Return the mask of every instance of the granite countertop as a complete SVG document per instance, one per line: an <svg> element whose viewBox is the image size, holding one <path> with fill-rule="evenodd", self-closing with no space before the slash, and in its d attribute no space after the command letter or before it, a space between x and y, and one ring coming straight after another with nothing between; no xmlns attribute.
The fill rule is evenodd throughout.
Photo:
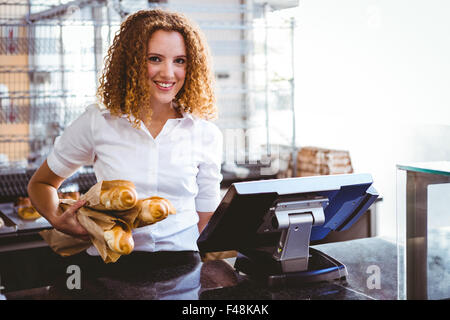
<svg viewBox="0 0 450 320"><path fill-rule="evenodd" d="M202 261L197 253L183 254L182 258L178 253L168 253L163 258L141 261L123 259L122 267L118 269L114 267L105 273L97 272L90 276L85 276L82 269L81 289L66 289L71 273L61 272L60 277L48 285L27 289L15 290L3 293L6 299L153 299L188 300L270 300L275 299L288 300L307 299L348 300L397 299L397 261L396 244L377 237L313 246L345 264L349 274L345 280L332 281L289 287L270 288L264 284L250 280L244 275L235 271L233 267L234 259ZM371 276L375 269L379 271L379 283L373 282ZM90 269L98 269L98 264ZM123 270L133 270L133 272L123 272Z"/></svg>
<svg viewBox="0 0 450 320"><path fill-rule="evenodd" d="M347 267L348 275L345 280L339 280L288 287L270 288L260 283L252 282L242 275L236 285L222 288L203 291L200 296L201 299L260 299L264 300L269 299L296 300L300 299L315 300L365 300L382 299L393 300L397 299L397 248L395 243L376 237L312 246L343 263ZM374 274L379 271L379 283L375 282Z"/></svg>

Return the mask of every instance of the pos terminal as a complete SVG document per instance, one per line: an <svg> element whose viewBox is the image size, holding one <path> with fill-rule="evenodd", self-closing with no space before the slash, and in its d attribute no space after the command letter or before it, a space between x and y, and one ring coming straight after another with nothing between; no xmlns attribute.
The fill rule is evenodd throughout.
<svg viewBox="0 0 450 320"><path fill-rule="evenodd" d="M372 185L372 176L368 174L342 174L334 175L265 180L235 183L231 185L208 224L201 234L197 242L200 252L212 252L232 250L239 251L234 268L250 277L265 282L269 285L306 283L344 278L348 275L345 265L318 250L309 247L311 241L323 239L331 230L342 231L348 229L363 215L379 195Z"/></svg>

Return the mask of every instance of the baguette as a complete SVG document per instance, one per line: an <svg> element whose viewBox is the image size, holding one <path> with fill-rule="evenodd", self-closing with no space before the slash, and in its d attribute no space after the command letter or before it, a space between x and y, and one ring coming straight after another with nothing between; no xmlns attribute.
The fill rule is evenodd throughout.
<svg viewBox="0 0 450 320"><path fill-rule="evenodd" d="M16 206L17 214L21 219L26 220L35 220L41 217L41 216L36 209L32 206L30 198L26 197L19 197L16 202Z"/></svg>
<svg viewBox="0 0 450 320"><path fill-rule="evenodd" d="M109 181L103 181L95 185L84 195L80 198L88 201L87 206L93 209L104 211L124 211L133 208L137 202L137 193L134 185L131 181L123 180L113 180Z"/></svg>
<svg viewBox="0 0 450 320"><path fill-rule="evenodd" d="M121 254L125 255L129 254L133 251L134 247L134 241L132 235L131 228L124 224L117 224L112 228L104 232L104 239L110 249L115 252Z"/></svg>
<svg viewBox="0 0 450 320"><path fill-rule="evenodd" d="M138 212L137 218L135 223L135 227L139 227L148 225L153 224L166 218L170 214L175 214L176 210L169 200L161 197L154 196L149 198L143 199L138 201L136 208Z"/></svg>

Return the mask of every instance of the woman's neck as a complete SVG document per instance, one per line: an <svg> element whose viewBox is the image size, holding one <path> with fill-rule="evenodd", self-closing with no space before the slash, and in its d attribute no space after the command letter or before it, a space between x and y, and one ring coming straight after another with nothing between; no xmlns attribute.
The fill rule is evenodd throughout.
<svg viewBox="0 0 450 320"><path fill-rule="evenodd" d="M152 106L146 109L141 112L142 119L148 119L150 114L150 121L153 122L162 122L164 123L169 119L182 117L181 113L175 108L174 107L172 103L168 104L152 104ZM144 120L144 122L148 123L149 121L148 120Z"/></svg>

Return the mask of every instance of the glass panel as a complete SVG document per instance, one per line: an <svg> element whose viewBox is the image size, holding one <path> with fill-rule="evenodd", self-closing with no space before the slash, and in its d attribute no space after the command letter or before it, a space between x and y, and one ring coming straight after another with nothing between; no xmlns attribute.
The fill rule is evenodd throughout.
<svg viewBox="0 0 450 320"><path fill-rule="evenodd" d="M450 171L445 171L449 162L434 162L418 164L397 166L397 217L398 278L398 299L450 299L450 210L447 203L450 198Z"/></svg>
<svg viewBox="0 0 450 320"><path fill-rule="evenodd" d="M396 192L397 204L397 260L398 296L398 300L402 300L406 299L406 175L407 177L406 171L402 170L397 170L397 188Z"/></svg>
<svg viewBox="0 0 450 320"><path fill-rule="evenodd" d="M428 241L427 251L428 269L427 283L428 287L428 299L445 299L450 298L450 210L448 204L450 197L450 183L440 184L428 185L428 197L427 201L428 221L427 225Z"/></svg>

